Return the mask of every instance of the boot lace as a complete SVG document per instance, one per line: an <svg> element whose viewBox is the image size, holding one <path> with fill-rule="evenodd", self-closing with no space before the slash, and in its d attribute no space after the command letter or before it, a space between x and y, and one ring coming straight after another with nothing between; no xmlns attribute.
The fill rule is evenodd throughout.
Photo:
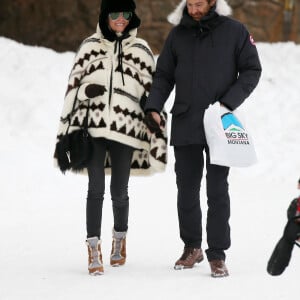
<svg viewBox="0 0 300 300"><path fill-rule="evenodd" d="M113 251L112 255L121 255L122 241L124 239L118 239L114 238L113 241Z"/></svg>
<svg viewBox="0 0 300 300"><path fill-rule="evenodd" d="M99 262L97 263L101 264L100 257L100 253L97 246L95 247L89 246L90 252L90 258L91 262L90 260L91 265L95 263L95 262Z"/></svg>
<svg viewBox="0 0 300 300"><path fill-rule="evenodd" d="M99 253L98 252L97 248L92 248L92 262L95 262L93 261L98 260Z"/></svg>

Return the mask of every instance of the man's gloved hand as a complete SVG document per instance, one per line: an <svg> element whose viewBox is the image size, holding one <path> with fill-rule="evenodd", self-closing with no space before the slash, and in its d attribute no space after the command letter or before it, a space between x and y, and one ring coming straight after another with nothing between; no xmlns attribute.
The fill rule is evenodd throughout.
<svg viewBox="0 0 300 300"><path fill-rule="evenodd" d="M152 111L148 111L145 116L144 119L144 121L151 133L157 133L161 131L160 124L161 124L161 120L160 115L156 112Z"/></svg>

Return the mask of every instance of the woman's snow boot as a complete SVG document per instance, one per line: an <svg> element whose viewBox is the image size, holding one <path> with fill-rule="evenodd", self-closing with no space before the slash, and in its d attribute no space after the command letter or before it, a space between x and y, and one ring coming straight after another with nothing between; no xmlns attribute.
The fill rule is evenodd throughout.
<svg viewBox="0 0 300 300"><path fill-rule="evenodd" d="M113 228L113 234L112 239L113 237L111 255L110 260L110 264L113 266L120 266L125 264L126 260L126 231L124 232L116 232Z"/></svg>
<svg viewBox="0 0 300 300"><path fill-rule="evenodd" d="M98 239L98 237L91 237L86 240L86 244L88 248L88 270L90 275L102 275L104 272L102 257L101 248L101 240Z"/></svg>

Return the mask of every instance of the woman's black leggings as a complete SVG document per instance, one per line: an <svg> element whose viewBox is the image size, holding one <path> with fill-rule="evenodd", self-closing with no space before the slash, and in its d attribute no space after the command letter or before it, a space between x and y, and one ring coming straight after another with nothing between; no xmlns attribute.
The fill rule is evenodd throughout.
<svg viewBox="0 0 300 300"><path fill-rule="evenodd" d="M98 138L93 140L94 151L91 159L88 165L88 175L89 179L86 212L87 237L101 236L101 231L102 211L105 188L105 179L104 166L106 154L108 151L111 161L111 178L110 189L112 202L114 221L114 229L119 232L127 231L128 227L129 198L128 195L128 184L131 164L134 148L120 143L102 138Z"/></svg>

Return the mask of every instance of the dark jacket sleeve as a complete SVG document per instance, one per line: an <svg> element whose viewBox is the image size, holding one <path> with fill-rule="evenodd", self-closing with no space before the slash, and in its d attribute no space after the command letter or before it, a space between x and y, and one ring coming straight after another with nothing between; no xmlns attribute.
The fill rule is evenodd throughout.
<svg viewBox="0 0 300 300"><path fill-rule="evenodd" d="M157 64L156 71L148 98L145 105L144 111L154 111L161 112L165 103L174 87L175 81L174 76L176 65L176 57L172 49L172 43L174 28L170 33L166 41L162 51L158 59Z"/></svg>
<svg viewBox="0 0 300 300"><path fill-rule="evenodd" d="M241 25L241 32L236 53L237 57L236 61L237 63L238 77L236 81L224 95L218 100L223 104L233 110L240 106L244 101L251 93L257 85L259 81L261 74L262 69L261 66L257 50L253 40L249 33L243 25Z"/></svg>
<svg viewBox="0 0 300 300"><path fill-rule="evenodd" d="M287 211L287 218L290 219L294 217L295 217L297 209L297 206L298 198L297 198L293 200L290 204Z"/></svg>

